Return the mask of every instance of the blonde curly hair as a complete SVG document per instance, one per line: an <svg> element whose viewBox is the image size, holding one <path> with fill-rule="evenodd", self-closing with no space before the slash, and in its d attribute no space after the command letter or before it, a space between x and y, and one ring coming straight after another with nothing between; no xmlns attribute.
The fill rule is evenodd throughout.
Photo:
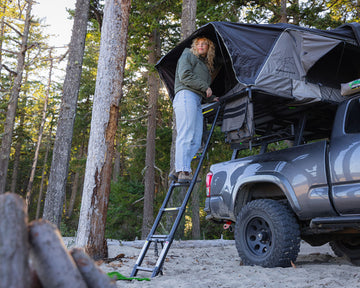
<svg viewBox="0 0 360 288"><path fill-rule="evenodd" d="M196 48L196 45L199 40L204 40L207 42L208 46L208 50L206 58L206 64L211 74L212 73L214 72L214 68L215 50L215 46L213 42L207 38L205 37L198 37L194 39L193 40L190 51L196 56L199 57L199 55Z"/></svg>

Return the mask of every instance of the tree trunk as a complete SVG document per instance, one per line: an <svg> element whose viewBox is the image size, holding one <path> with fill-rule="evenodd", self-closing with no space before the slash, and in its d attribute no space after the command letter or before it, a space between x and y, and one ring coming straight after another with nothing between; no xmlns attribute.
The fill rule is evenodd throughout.
<svg viewBox="0 0 360 288"><path fill-rule="evenodd" d="M145 239L149 233L154 220L153 212L155 188L155 149L156 127L156 123L157 103L160 85L159 79L155 74L155 72L149 71L148 76L149 91L148 106L149 112L147 130L146 152L145 167L146 165L145 175L144 208L143 212L142 235L142 239ZM160 56L160 36L156 29L154 30L150 38L151 47L148 61L150 66L151 67L155 66Z"/></svg>
<svg viewBox="0 0 360 288"><path fill-rule="evenodd" d="M181 39L184 40L194 32L196 28L196 16L197 4L197 0L183 0L182 10L181 23L181 35L182 35Z"/></svg>
<svg viewBox="0 0 360 288"><path fill-rule="evenodd" d="M29 223L29 233L31 248L31 258L40 280L44 287L61 288L66 288L70 287L75 288L88 288L80 273L73 259L64 244L58 229L51 223L45 220L37 220Z"/></svg>
<svg viewBox="0 0 360 288"><path fill-rule="evenodd" d="M2 63L2 54L3 39L5 28L5 16L4 16L2 18L1 16L0 33L0 75L1 77ZM3 9L2 13L5 15L6 10L7 0L5 0L3 4Z"/></svg>
<svg viewBox="0 0 360 288"><path fill-rule="evenodd" d="M114 160L113 177L112 180L117 183L120 175L121 163L121 155L120 151L121 147L120 142L121 144L120 138L121 140L121 133L119 130L116 137L116 142Z"/></svg>
<svg viewBox="0 0 360 288"><path fill-rule="evenodd" d="M85 253L83 249L79 248L73 248L70 252L76 264L86 283L88 288L116 288L116 284L112 281L110 277L97 267L91 258Z"/></svg>
<svg viewBox="0 0 360 288"><path fill-rule="evenodd" d="M19 104L18 113L18 117L20 117L19 121L19 125L17 130L18 132L15 148L13 167L13 169L11 179L10 192L20 194L21 188L19 192L16 189L18 177L19 167L21 155L21 151L22 145L24 141L24 130L25 114L26 114L25 110L27 106L27 98L25 94L22 101ZM28 79L28 74L30 73L26 70L25 72L24 83L27 83Z"/></svg>
<svg viewBox="0 0 360 288"><path fill-rule="evenodd" d="M200 186L198 182L194 187L194 189L192 195L192 239L198 240L199 238L200 240L200 217L199 212L200 208L199 203L199 192Z"/></svg>
<svg viewBox="0 0 360 288"><path fill-rule="evenodd" d="M286 23L288 22L287 17L286 4L287 6L287 0L281 0L281 14L280 23Z"/></svg>
<svg viewBox="0 0 360 288"><path fill-rule="evenodd" d="M293 16L293 24L295 25L299 25L301 18L300 20L300 16L299 13L295 12ZM297 5L295 6L297 9L301 9L299 7L299 0L294 0L293 3L293 5Z"/></svg>
<svg viewBox="0 0 360 288"><path fill-rule="evenodd" d="M70 197L68 209L66 211L66 216L70 218L72 214L75 203L77 193L79 185L80 174L79 171L76 171L74 176L74 180L73 182L71 195Z"/></svg>
<svg viewBox="0 0 360 288"><path fill-rule="evenodd" d="M102 25L100 49L95 93L94 98L89 144L81 208L76 242L77 246L84 247L93 258L97 259L106 257L107 253L107 247L105 239L105 229L109 195L110 191L112 162L113 158L114 141L117 129L119 110L119 103L122 96L122 87L126 56L127 35L131 1L127 0L115 1L117 0L107 0L105 3L103 24Z"/></svg>
<svg viewBox="0 0 360 288"><path fill-rule="evenodd" d="M16 75L11 92L6 115L6 119L4 125L4 132L2 136L2 143L0 153L0 194L4 194L6 187L6 183L8 166L9 162L12 139L14 125L18 101L21 85L24 68L25 60L25 55L27 50L27 46L29 31L31 23L31 15L32 1L27 1L26 14L24 29L22 36L21 48L18 54L17 60L17 64Z"/></svg>
<svg viewBox="0 0 360 288"><path fill-rule="evenodd" d="M22 143L23 139L23 133L22 128L23 130L24 121L24 117L25 111L21 111L19 126L19 131L21 131L18 135L18 138L15 147L14 159L13 170L11 179L10 192L13 193L17 193L16 189L19 167L21 152ZM26 105L26 99L24 99L25 103L25 107Z"/></svg>
<svg viewBox="0 0 360 288"><path fill-rule="evenodd" d="M27 214L24 202L17 194L7 193L0 196L0 243L0 288L29 287L29 280L30 282L28 259L29 251L27 227Z"/></svg>
<svg viewBox="0 0 360 288"><path fill-rule="evenodd" d="M36 213L36 219L39 219L40 215L40 211L42 198L43 190L45 179L45 174L47 165L47 161L50 148L51 144L52 126L51 127L48 136L48 140L45 153L41 180L39 193L38 198Z"/></svg>
<svg viewBox="0 0 360 288"><path fill-rule="evenodd" d="M197 0L184 0L183 4L182 19L182 31L183 39L187 38L191 33L195 31L196 27L196 16ZM200 185L196 184L192 193L192 235L193 239L200 239L200 226L199 203L199 186Z"/></svg>
<svg viewBox="0 0 360 288"><path fill-rule="evenodd" d="M43 135L43 132L45 124L49 97L51 85L51 79L52 75L53 63L51 52L51 48L49 54L50 63L47 89L44 101L43 111L42 114L42 118L39 130L38 138L36 146L35 153L31 170L30 177L26 191L26 205L29 210L32 189L35 176L36 168L39 155L40 147Z"/></svg>
<svg viewBox="0 0 360 288"><path fill-rule="evenodd" d="M59 227L60 225L63 208L63 204L66 190L66 180L67 180L74 124L76 112L78 95L80 84L82 66L87 28L89 5L90 0L77 0L76 5L74 21L69 51L69 56L63 88L63 95L57 129L56 138L54 143L53 154L48 186L45 201L43 217Z"/></svg>

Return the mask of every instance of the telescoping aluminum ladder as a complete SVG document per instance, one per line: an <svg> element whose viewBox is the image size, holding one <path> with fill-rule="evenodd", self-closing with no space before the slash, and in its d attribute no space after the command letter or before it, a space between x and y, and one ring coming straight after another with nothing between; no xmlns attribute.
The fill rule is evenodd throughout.
<svg viewBox="0 0 360 288"><path fill-rule="evenodd" d="M152 273L151 277L156 277L161 272L166 257L174 238L177 229L184 214L188 202L195 185L207 150L218 118L221 107L220 103L216 102L203 107L203 111L204 117L215 112L214 119L209 132L207 138L202 154L200 155L197 167L191 181L187 183L180 183L173 181L172 182L167 193L150 232L146 240L138 258L131 274L131 277L135 277L139 271L144 271ZM163 216L168 212L175 212L177 213L169 235L159 235L155 233ZM157 258L155 266L150 267L141 266L152 242L156 245L155 251L157 248L157 243L161 243L162 250L161 251ZM183 186L188 187L186 194L180 207L167 207L171 196L175 188Z"/></svg>

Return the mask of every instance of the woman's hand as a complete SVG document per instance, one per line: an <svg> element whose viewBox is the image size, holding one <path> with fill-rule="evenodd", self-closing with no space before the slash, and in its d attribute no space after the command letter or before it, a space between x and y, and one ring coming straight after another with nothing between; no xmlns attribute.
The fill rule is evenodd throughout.
<svg viewBox="0 0 360 288"><path fill-rule="evenodd" d="M209 86L209 88L207 88L206 93L206 97L208 97L208 98L212 96L212 90Z"/></svg>

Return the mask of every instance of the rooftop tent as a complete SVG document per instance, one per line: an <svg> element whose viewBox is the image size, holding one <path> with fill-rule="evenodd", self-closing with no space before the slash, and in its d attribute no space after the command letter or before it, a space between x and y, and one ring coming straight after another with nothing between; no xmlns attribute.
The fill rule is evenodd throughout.
<svg viewBox="0 0 360 288"><path fill-rule="evenodd" d="M360 23L346 24L332 30L322 30L305 28L288 24L247 24L223 22L211 22L197 30L189 37L174 48L157 63L156 67L168 91L170 99L174 97L174 81L177 61L185 48L190 46L193 39L199 36L205 36L211 39L216 45L216 63L221 69L211 85L214 94L223 99L249 96L247 91L251 90L254 115L253 119L257 134L264 133L264 125L272 120L294 116L295 112L304 108L298 108L288 111L289 105L302 106L312 103L314 107L321 108L323 103L337 103L343 100L340 91L341 84L360 78Z"/></svg>
<svg viewBox="0 0 360 288"><path fill-rule="evenodd" d="M223 22L211 22L196 31L159 60L156 66L162 79L165 84L171 99L175 96L173 90L176 65L178 59L185 48L190 46L193 39L201 35L208 37L216 44L216 52L218 63L222 63L222 70L212 84L215 94L221 97L231 90L235 88L232 92L236 92L250 86L274 95L302 100L302 97L338 101L339 91L326 91L319 94L319 87L327 87L339 90L341 82L348 82L360 77L360 43L360 23L347 24L332 30L321 30L304 28L288 24L247 24Z"/></svg>

